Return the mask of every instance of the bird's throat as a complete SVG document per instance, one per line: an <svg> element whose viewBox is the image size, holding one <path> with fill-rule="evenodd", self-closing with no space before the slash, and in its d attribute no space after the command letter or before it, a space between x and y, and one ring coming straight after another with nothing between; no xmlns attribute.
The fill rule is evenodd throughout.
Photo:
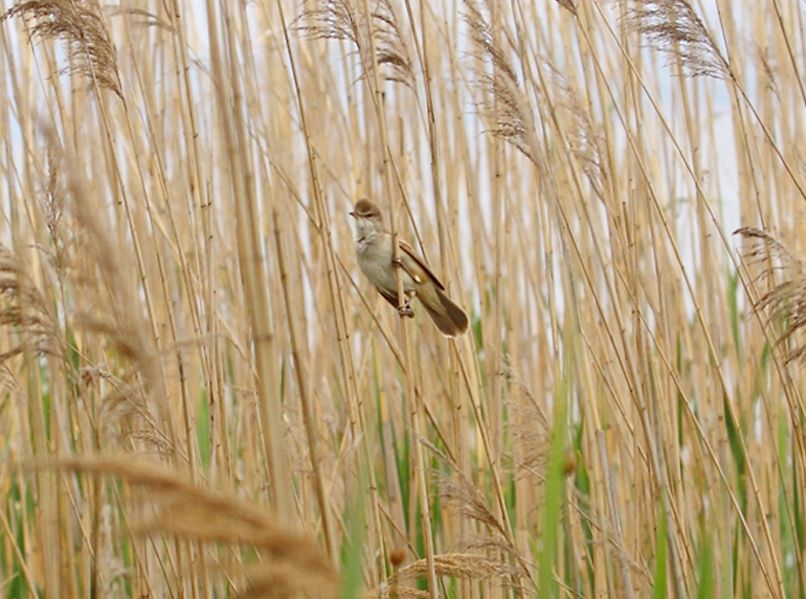
<svg viewBox="0 0 806 599"><path fill-rule="evenodd" d="M356 244L358 252L363 252L370 246L374 244L379 234L379 232L375 224L367 219L359 219L357 225L357 232L358 236L356 240Z"/></svg>

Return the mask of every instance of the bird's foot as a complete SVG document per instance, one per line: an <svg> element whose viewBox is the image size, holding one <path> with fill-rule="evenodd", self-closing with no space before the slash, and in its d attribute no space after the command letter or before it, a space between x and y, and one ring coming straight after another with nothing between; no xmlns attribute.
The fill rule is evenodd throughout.
<svg viewBox="0 0 806 599"><path fill-rule="evenodd" d="M405 317L412 318L414 317L414 313L410 304L407 300L404 305L397 308L398 312L401 317Z"/></svg>
<svg viewBox="0 0 806 599"><path fill-rule="evenodd" d="M392 259L392 264L398 268L402 268L403 266L403 262L401 258L399 257L395 257L397 258Z"/></svg>

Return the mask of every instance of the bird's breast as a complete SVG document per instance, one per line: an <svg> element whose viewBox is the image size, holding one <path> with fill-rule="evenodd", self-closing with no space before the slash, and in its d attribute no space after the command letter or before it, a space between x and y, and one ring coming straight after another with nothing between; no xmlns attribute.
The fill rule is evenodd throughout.
<svg viewBox="0 0 806 599"><path fill-rule="evenodd" d="M396 267L392 263L392 255L391 238L377 238L373 240L356 240L357 257L360 268L370 281L376 286L389 291L397 290L396 272L400 270L404 291L414 291L415 283L405 271Z"/></svg>

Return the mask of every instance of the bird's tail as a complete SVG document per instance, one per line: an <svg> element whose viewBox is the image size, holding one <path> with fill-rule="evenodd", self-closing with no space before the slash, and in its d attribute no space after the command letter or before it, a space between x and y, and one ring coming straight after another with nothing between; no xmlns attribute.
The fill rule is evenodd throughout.
<svg viewBox="0 0 806 599"><path fill-rule="evenodd" d="M463 309L449 298L444 291L433 284L426 287L419 287L417 294L418 298L425 308L434 323L445 336L455 337L463 333L467 330L469 322L466 314Z"/></svg>

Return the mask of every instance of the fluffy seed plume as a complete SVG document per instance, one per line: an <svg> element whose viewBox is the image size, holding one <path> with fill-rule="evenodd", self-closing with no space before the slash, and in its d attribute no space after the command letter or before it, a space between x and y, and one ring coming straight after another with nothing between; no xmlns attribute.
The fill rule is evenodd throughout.
<svg viewBox="0 0 806 599"><path fill-rule="evenodd" d="M554 95L557 99L558 117L563 119L570 150L578 160L597 197L603 199L608 177L603 149L605 145L600 126L594 123L592 116L579 92L560 69L547 61L546 67L555 90Z"/></svg>
<svg viewBox="0 0 806 599"><path fill-rule="evenodd" d="M314 39L323 39L345 41L353 44L361 62L362 76L366 77L372 67L373 60L369 50L374 45L375 51L375 60L385 80L398 82L410 87L413 85L414 73L406 38L399 24L400 20L390 0L380 0L375 3L368 20L361 7L351 0L320 0L313 3L297 18L297 29Z"/></svg>
<svg viewBox="0 0 806 599"><path fill-rule="evenodd" d="M453 553L434 556L435 567L437 575L476 580L482 580L492 577L503 578L512 574L513 570L509 564L480 555L468 553ZM412 579L424 575L427 571L427 560L421 559L401 569L398 576L402 579Z"/></svg>
<svg viewBox="0 0 806 599"><path fill-rule="evenodd" d="M501 581L502 586L509 584L515 571L513 567L508 563L475 553L447 553L434 556L434 568L438 576L477 581L493 579ZM426 559L420 559L398 570L396 574L396 582L409 581L425 575L429 569ZM395 586L392 591L392 584L377 589L369 595L381 599L389 597L419 597L418 591L405 586ZM512 587L522 591L521 587Z"/></svg>
<svg viewBox="0 0 806 599"><path fill-rule="evenodd" d="M18 333L19 341L15 346L0 354L0 362L23 351L30 350L55 355L61 355L56 318L46 300L27 275L21 260L8 249L0 245L0 327L10 327Z"/></svg>
<svg viewBox="0 0 806 599"><path fill-rule="evenodd" d="M735 234L741 235L746 244L744 256L748 263L760 265L761 270L754 280L758 283L762 278L771 281L771 286L753 305L754 310L765 312L767 324L782 327L776 341L776 346L787 346L786 355L787 362L802 360L806 355L806 339L803 334L806 330L806 277L803 260L789 249L786 244L767 231L751 227L744 227L737 230Z"/></svg>
<svg viewBox="0 0 806 599"><path fill-rule="evenodd" d="M100 6L96 0L24 0L16 3L0 17L1 22L18 16L25 22L30 39L61 40L66 43L69 57L68 66L63 67L59 73L76 74L88 78L101 87L112 91L122 99L122 93L116 58L116 53L100 13Z"/></svg>
<svg viewBox="0 0 806 599"><path fill-rule="evenodd" d="M233 497L217 494L194 485L178 473L128 455L117 457L83 457L56 459L30 463L31 469L53 469L119 477L133 487L145 492L139 500L152 514L132 523L132 530L139 535L172 535L189 540L253 546L263 560L258 564L248 564L239 573L246 578L246 586L238 597L245 598L306 596L328 598L337 596L337 575L326 557L311 538L286 526L264 511Z"/></svg>
<svg viewBox="0 0 806 599"><path fill-rule="evenodd" d="M505 525L489 508L483 495L476 486L457 469L453 478L441 480L441 495L444 503L451 506L466 517L481 523L492 533L491 539L496 545L497 550L504 554L510 556L512 565L507 567L508 584L514 588L520 586L522 579L530 577L526 561L509 539L505 529ZM407 567L414 567L414 563Z"/></svg>
<svg viewBox="0 0 806 599"><path fill-rule="evenodd" d="M479 98L477 104L482 115L488 125L488 132L510 143L537 165L538 161L538 152L532 115L522 92L517 75L506 51L497 43L487 9L481 8L474 0L466 0L464 18L468 26L470 38L473 45L475 79Z"/></svg>
<svg viewBox="0 0 806 599"><path fill-rule="evenodd" d="M729 75L729 66L706 27L692 7L688 0L644 0L630 3L626 10L623 23L628 29L639 33L647 38L649 47L667 55L669 63L679 62L689 76L706 76L722 78Z"/></svg>

